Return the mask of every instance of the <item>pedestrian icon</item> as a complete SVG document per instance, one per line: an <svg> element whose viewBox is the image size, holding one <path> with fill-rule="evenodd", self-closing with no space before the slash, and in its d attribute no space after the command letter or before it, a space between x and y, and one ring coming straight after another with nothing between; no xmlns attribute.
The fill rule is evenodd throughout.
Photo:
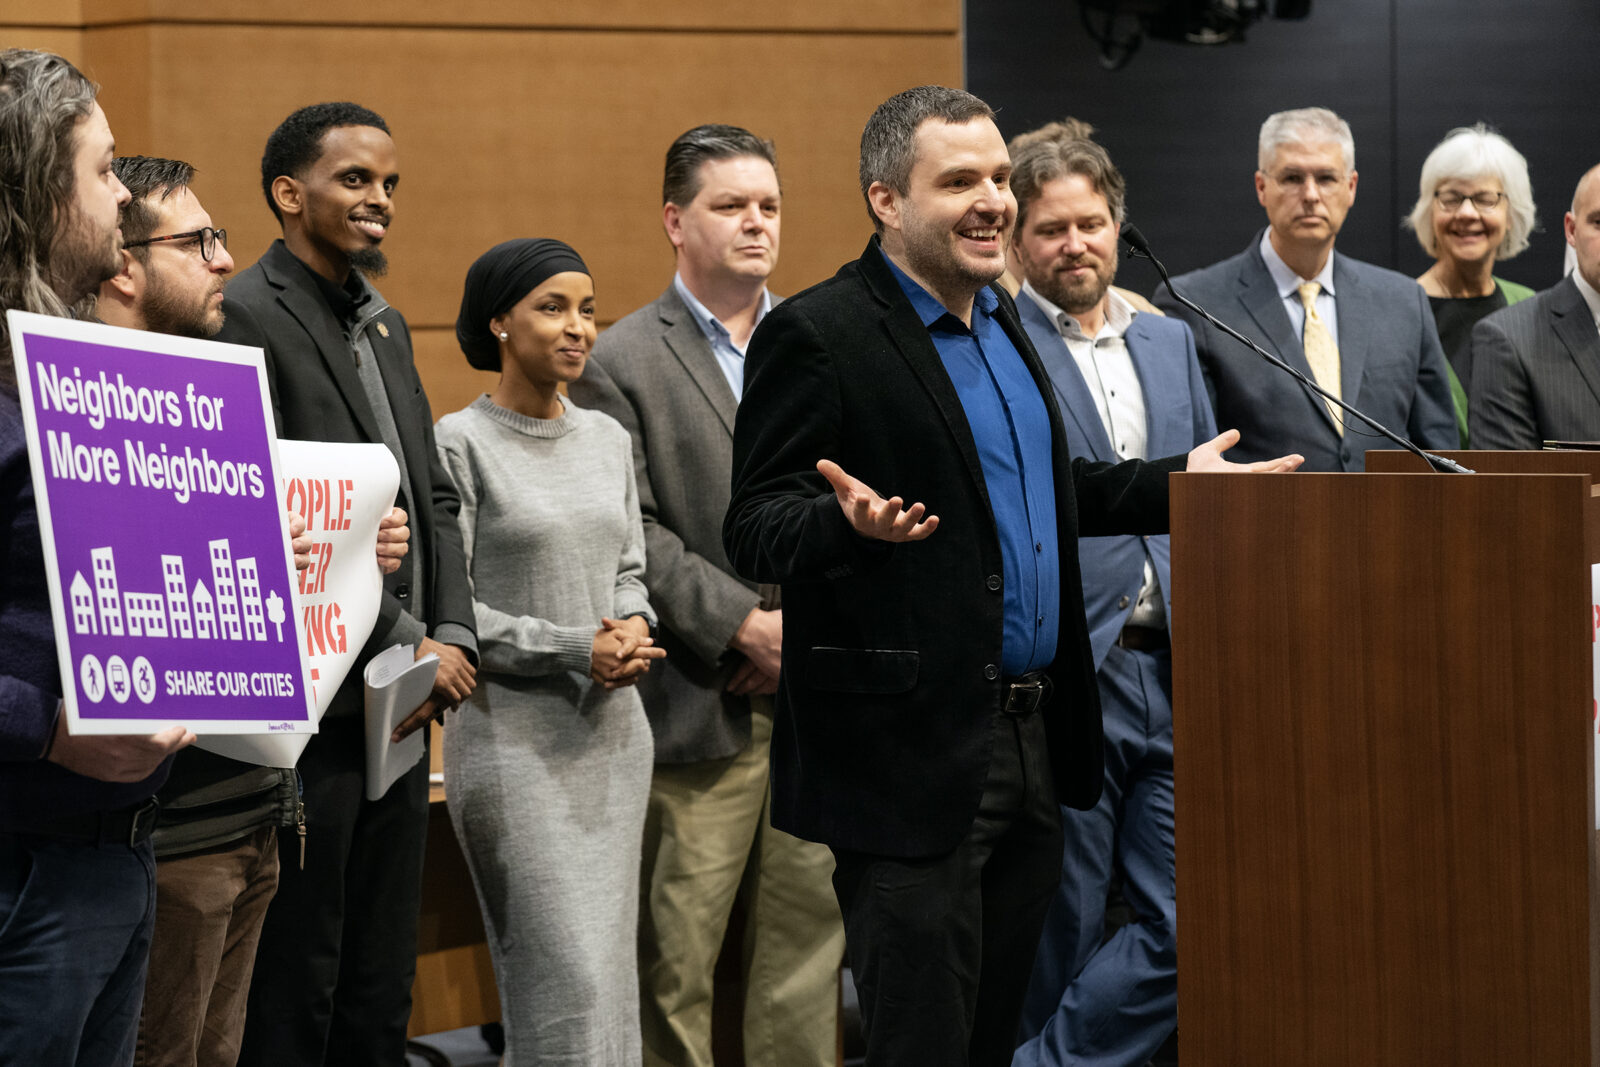
<svg viewBox="0 0 1600 1067"><path fill-rule="evenodd" d="M91 654L84 656L80 662L80 670L79 675L82 694L92 703L99 703L105 695L105 675L98 658Z"/></svg>

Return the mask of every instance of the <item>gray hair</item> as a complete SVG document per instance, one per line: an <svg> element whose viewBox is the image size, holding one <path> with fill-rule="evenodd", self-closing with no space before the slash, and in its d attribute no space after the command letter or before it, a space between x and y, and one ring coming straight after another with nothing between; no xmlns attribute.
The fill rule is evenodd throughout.
<svg viewBox="0 0 1600 1067"><path fill-rule="evenodd" d="M983 100L963 90L939 86L921 86L900 92L879 105L865 125L860 142L859 178L861 191L876 231L883 232L883 224L872 207L869 191L874 182L882 182L901 196L909 192L909 179L915 160L915 139L917 131L925 120L935 119L952 124L965 124L980 118L994 119L994 112Z"/></svg>
<svg viewBox="0 0 1600 1067"><path fill-rule="evenodd" d="M1528 247L1530 234L1536 226L1535 209L1526 159L1501 135L1481 122L1472 126L1453 129L1427 156L1421 170L1418 201L1401 226L1414 230L1421 248L1431 257L1437 257L1437 244L1431 217L1434 193L1447 181L1459 179L1494 178L1499 180L1507 199L1508 221L1505 235L1497 251L1497 258L1506 259L1513 257Z"/></svg>
<svg viewBox="0 0 1600 1067"><path fill-rule="evenodd" d="M1086 178L1094 192L1105 199L1114 223L1120 226L1126 215L1126 185L1124 179L1103 148L1091 140L1077 139L1036 140L1013 153L1011 185L1017 202L1017 213L1014 235L1020 235L1032 203L1037 200L1044 185L1053 180L1074 175Z"/></svg>
<svg viewBox="0 0 1600 1067"><path fill-rule="evenodd" d="M1349 125L1333 111L1323 108L1313 107L1280 112L1270 115L1261 126L1258 141L1258 169L1265 174L1279 149L1287 145L1332 142L1340 146L1346 172L1353 171L1355 166L1353 137Z"/></svg>
<svg viewBox="0 0 1600 1067"><path fill-rule="evenodd" d="M75 160L79 122L92 114L97 89L69 61L49 53L19 49L4 49L0 51L0 310L15 309L56 316L70 315L71 308L53 286L49 268L57 240L75 211ZM0 315L0 388L12 389L15 382L8 327Z"/></svg>
<svg viewBox="0 0 1600 1067"><path fill-rule="evenodd" d="M672 203L681 208L689 205L698 194L701 186L701 166L708 162L745 157L755 157L769 162L776 176L778 166L774 142L759 137L742 127L722 124L705 124L686 131L676 139L667 151L663 182L663 204Z"/></svg>

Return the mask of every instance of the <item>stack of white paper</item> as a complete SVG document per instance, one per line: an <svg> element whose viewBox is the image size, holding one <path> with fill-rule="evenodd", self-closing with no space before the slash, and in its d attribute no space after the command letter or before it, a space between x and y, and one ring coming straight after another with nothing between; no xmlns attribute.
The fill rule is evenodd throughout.
<svg viewBox="0 0 1600 1067"><path fill-rule="evenodd" d="M394 729L431 695L439 663L437 655L432 653L416 659L414 646L398 644L371 658L365 670L365 733L366 799L374 801L382 798L395 781L418 762L424 754L426 727L417 730L398 743L389 741Z"/></svg>

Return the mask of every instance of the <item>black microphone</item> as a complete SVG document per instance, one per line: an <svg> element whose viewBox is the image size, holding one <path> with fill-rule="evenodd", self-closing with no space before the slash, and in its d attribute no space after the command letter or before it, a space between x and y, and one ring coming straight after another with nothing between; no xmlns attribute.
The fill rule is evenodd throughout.
<svg viewBox="0 0 1600 1067"><path fill-rule="evenodd" d="M1329 392L1312 379L1230 326L1222 322L1174 288L1168 271L1151 250L1147 241L1136 227L1129 223L1122 223L1119 234L1129 247L1134 258L1146 258L1154 265L1167 289L1178 302L1224 333L1250 348L1269 363L1292 376L1305 386L1361 420L1385 437L1421 458L1434 470L1442 472L1476 473L1453 460L1425 451L1408 439L1393 432L1362 411Z"/></svg>

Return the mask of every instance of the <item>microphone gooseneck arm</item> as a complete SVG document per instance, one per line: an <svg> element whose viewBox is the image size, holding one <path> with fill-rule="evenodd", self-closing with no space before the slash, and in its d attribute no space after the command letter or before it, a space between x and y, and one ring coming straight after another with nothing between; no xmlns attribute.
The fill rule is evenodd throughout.
<svg viewBox="0 0 1600 1067"><path fill-rule="evenodd" d="M1133 257L1147 259L1154 265L1167 289L1178 302L1227 335L1245 345L1266 361L1290 375L1306 387L1368 425L1377 432L1422 459L1435 471L1454 473L1476 473L1453 460L1425 451L1408 439L1395 433L1364 412L1332 394L1306 375L1243 334L1220 320L1175 289L1168 271L1151 250L1149 244L1136 227L1129 223L1123 223L1119 234L1129 247Z"/></svg>

